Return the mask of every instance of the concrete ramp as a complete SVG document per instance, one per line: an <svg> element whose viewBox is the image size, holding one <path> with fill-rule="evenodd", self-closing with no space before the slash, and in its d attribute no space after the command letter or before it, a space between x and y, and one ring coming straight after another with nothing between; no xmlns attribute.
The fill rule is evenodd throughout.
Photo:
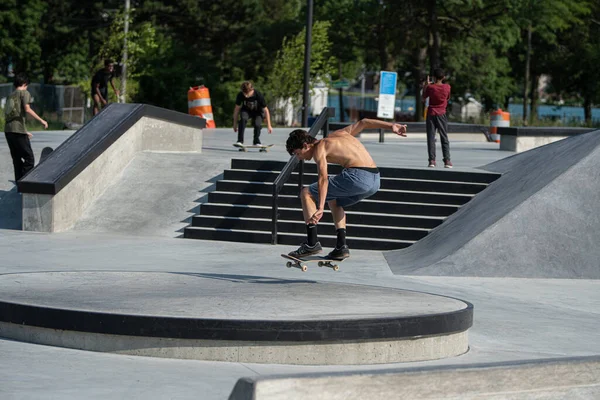
<svg viewBox="0 0 600 400"><path fill-rule="evenodd" d="M426 237L407 249L383 253L395 274L416 275L545 278L577 278L600 279L600 249L597 245L600 230L600 131L595 131L541 147L486 165L483 169L504 174Z"/></svg>
<svg viewBox="0 0 600 400"><path fill-rule="evenodd" d="M489 399L512 399L516 400L543 399L591 399L600 397L600 357L582 357L512 363L481 364L461 367L434 367L409 370L403 369L394 369L375 371L310 374L279 376L265 376L257 378L245 378L239 379L228 400L294 400L298 399L325 400L336 400L369 399L373 400L404 399Z"/></svg>

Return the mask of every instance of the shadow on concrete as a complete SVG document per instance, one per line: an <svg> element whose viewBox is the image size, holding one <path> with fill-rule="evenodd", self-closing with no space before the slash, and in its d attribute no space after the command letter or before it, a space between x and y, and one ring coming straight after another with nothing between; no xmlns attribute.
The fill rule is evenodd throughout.
<svg viewBox="0 0 600 400"><path fill-rule="evenodd" d="M14 186L10 191L4 191L0 190L0 229L22 230L22 206L21 195Z"/></svg>
<svg viewBox="0 0 600 400"><path fill-rule="evenodd" d="M308 283L315 284L319 282L313 280L293 279L285 279L266 277L261 276L243 275L213 274L215 273L194 273L172 272L170 273L173 274L182 275L207 279L222 280L231 282L246 283L271 284L289 284Z"/></svg>

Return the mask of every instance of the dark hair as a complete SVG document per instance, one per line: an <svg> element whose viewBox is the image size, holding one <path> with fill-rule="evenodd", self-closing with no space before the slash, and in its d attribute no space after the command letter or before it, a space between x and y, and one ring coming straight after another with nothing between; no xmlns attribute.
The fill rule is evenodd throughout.
<svg viewBox="0 0 600 400"><path fill-rule="evenodd" d="M246 94L253 90L253 83L250 81L246 81L242 83L241 87L241 91Z"/></svg>
<svg viewBox="0 0 600 400"><path fill-rule="evenodd" d="M436 80L442 80L444 77L445 79L445 73L443 69L441 68L435 68L433 71L433 76L434 76Z"/></svg>
<svg viewBox="0 0 600 400"><path fill-rule="evenodd" d="M14 86L15 87L19 87L25 84L27 84L27 86L30 82L28 77L26 73L19 73L15 76L13 84Z"/></svg>
<svg viewBox="0 0 600 400"><path fill-rule="evenodd" d="M293 155L294 150L303 148L304 143L310 144L315 142L316 140L315 138L309 135L307 131L300 129L296 129L290 133L288 138L286 142L286 149L289 154Z"/></svg>
<svg viewBox="0 0 600 400"><path fill-rule="evenodd" d="M104 66L107 67L110 65L114 64L113 60L109 59L105 59L104 62Z"/></svg>

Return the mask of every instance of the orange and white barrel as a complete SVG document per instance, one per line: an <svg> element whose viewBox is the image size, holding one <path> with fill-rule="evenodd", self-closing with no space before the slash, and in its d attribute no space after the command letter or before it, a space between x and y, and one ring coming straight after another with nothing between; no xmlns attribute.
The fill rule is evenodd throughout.
<svg viewBox="0 0 600 400"><path fill-rule="evenodd" d="M498 133L498 127L510 127L510 112L505 112L499 109L494 111L490 114L490 135L492 140L497 143L500 143L500 136Z"/></svg>
<svg viewBox="0 0 600 400"><path fill-rule="evenodd" d="M213 115L210 96L208 88L207 89L204 85L190 88L188 92L188 113L191 115L200 117L206 119L206 128L216 128Z"/></svg>

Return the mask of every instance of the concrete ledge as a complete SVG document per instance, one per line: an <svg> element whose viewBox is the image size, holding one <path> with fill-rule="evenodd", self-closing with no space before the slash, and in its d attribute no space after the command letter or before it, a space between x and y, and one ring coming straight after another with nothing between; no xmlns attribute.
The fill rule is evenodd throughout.
<svg viewBox="0 0 600 400"><path fill-rule="evenodd" d="M108 107L55 150L40 164L18 182L18 190L23 193L22 201L23 213L23 230L49 232L57 232L67 230L77 221L89 205L109 186L119 179L124 169L139 151L173 151L202 152L202 129L205 125L205 120L184 114L147 105L133 104L113 104Z"/></svg>
<svg viewBox="0 0 600 400"><path fill-rule="evenodd" d="M424 293L387 288L252 276L182 273L50 272L0 275L0 337L41 344L97 351L160 357L185 358L219 361L296 364L371 364L438 359L463 354L468 350L468 329L472 326L473 306L461 300Z"/></svg>
<svg viewBox="0 0 600 400"><path fill-rule="evenodd" d="M405 362L424 361L458 356L468 351L468 335L467 331L442 335L401 339L316 341L299 342L267 341L211 340L151 337L103 334L43 328L0 322L0 337L25 342L92 351L152 357L232 362L303 365L362 365Z"/></svg>
<svg viewBox="0 0 600 400"><path fill-rule="evenodd" d="M554 127L499 127L498 132L500 136L500 150L522 152L567 138L573 136L595 131L595 128L576 128Z"/></svg>
<svg viewBox="0 0 600 400"><path fill-rule="evenodd" d="M455 367L438 367L414 369L392 369L373 372L359 372L291 375L254 378L242 378L236 384L228 400L339 400L368 399L372 400L405 399L539 399L596 398L600 397L600 356L542 360L507 363L483 364Z"/></svg>
<svg viewBox="0 0 600 400"><path fill-rule="evenodd" d="M470 141L481 142L489 142L483 132L489 130L489 127L475 124L449 123L448 126L448 132L450 140ZM407 129L409 138L426 138L426 129L425 122L408 122L396 121L396 122L407 125ZM379 137L380 141L385 140L385 137L395 138L397 135L390 133L383 132L383 139L378 129L369 129L361 132L360 137L370 138ZM330 123L329 128L330 132L341 129L351 124L349 123Z"/></svg>

